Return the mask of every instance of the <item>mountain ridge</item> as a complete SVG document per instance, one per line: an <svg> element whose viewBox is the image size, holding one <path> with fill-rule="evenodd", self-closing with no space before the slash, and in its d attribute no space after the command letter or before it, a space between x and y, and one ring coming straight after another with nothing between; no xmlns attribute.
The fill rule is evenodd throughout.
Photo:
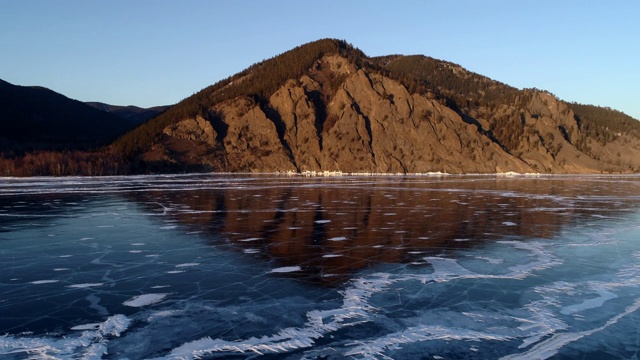
<svg viewBox="0 0 640 360"><path fill-rule="evenodd" d="M565 103L549 92L536 89L518 89L469 71L459 65L421 55L395 55L371 58L345 41L323 38L254 65L243 71L204 89L179 103L158 117L135 129L112 144L112 148L134 159L138 171L229 171L233 172L330 171L379 173L398 172L475 172L484 173L507 172L572 173L637 172L640 167L640 123L621 113L615 113L616 121L603 120L613 112L589 106Z"/></svg>
<svg viewBox="0 0 640 360"><path fill-rule="evenodd" d="M119 106L121 105L115 105L99 102L84 102L88 105L105 112L113 114L128 121L130 123L135 126L139 125L144 122L157 116L168 109L171 105L153 106L155 107L144 108L133 105Z"/></svg>
<svg viewBox="0 0 640 360"><path fill-rule="evenodd" d="M47 88L36 86L18 86L0 79L0 152L22 153L37 150L86 150L106 145L131 128L131 124L121 118L96 109L84 103L67 97Z"/></svg>

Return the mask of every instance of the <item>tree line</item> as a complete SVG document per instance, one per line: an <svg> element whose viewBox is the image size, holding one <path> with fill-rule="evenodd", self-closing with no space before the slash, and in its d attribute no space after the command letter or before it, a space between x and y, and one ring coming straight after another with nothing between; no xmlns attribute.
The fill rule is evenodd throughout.
<svg viewBox="0 0 640 360"><path fill-rule="evenodd" d="M624 113L607 107L603 107L574 103L569 103L569 107L574 111L576 120L585 135L603 144L613 140L623 133L640 139L640 122Z"/></svg>
<svg viewBox="0 0 640 360"><path fill-rule="evenodd" d="M103 150L91 152L83 151L38 151L11 158L0 157L0 176L74 176L78 175L91 176L127 175L132 173L130 163L120 154Z"/></svg>

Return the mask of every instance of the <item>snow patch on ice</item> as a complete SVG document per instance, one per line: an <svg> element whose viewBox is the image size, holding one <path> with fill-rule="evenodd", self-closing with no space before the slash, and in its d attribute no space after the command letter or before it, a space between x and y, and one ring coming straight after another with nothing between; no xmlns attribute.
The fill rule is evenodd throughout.
<svg viewBox="0 0 640 360"><path fill-rule="evenodd" d="M194 267L200 265L200 263L184 263L174 266L177 268L190 267Z"/></svg>
<svg viewBox="0 0 640 360"><path fill-rule="evenodd" d="M67 287L72 288L85 288L96 287L104 285L104 283L83 283L81 284L76 284L67 286Z"/></svg>
<svg viewBox="0 0 640 360"><path fill-rule="evenodd" d="M71 328L71 330L77 331L94 330L98 330L101 324L99 323L92 323L88 324L78 325Z"/></svg>
<svg viewBox="0 0 640 360"><path fill-rule="evenodd" d="M128 300L122 303L125 305L131 307L141 307L151 305L160 302L170 294L166 293L153 293L151 294L146 294L135 296Z"/></svg>
<svg viewBox="0 0 640 360"><path fill-rule="evenodd" d="M32 284L36 284L34 285L45 284L56 283L60 281L58 280L36 280L38 281L33 281L29 283Z"/></svg>
<svg viewBox="0 0 640 360"><path fill-rule="evenodd" d="M339 237L333 237L326 240L330 241L343 241L347 239L346 237L342 236L337 236Z"/></svg>
<svg viewBox="0 0 640 360"><path fill-rule="evenodd" d="M292 272L301 271L301 267L299 266L286 266L288 267L283 267L275 268L270 271L272 273L287 273Z"/></svg>
<svg viewBox="0 0 640 360"><path fill-rule="evenodd" d="M158 311L151 314L147 320L152 321L160 318L164 318L172 316L178 315L182 312L181 311L175 310L166 310L162 311Z"/></svg>

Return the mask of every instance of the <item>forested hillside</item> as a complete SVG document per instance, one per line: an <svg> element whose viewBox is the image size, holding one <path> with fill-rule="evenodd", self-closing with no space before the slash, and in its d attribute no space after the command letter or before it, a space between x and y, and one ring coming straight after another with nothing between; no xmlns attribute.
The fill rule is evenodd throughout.
<svg viewBox="0 0 640 360"><path fill-rule="evenodd" d="M87 102L85 103L95 108L117 116L129 122L133 126L139 125L150 119L154 118L169 108L171 106L157 106L149 108L143 108L131 105L127 106L120 106L97 102Z"/></svg>
<svg viewBox="0 0 640 360"><path fill-rule="evenodd" d="M18 155L38 150L90 150L106 145L132 127L130 123L121 118L96 109L82 102L70 99L47 88L18 86L0 80L0 154L7 156Z"/></svg>

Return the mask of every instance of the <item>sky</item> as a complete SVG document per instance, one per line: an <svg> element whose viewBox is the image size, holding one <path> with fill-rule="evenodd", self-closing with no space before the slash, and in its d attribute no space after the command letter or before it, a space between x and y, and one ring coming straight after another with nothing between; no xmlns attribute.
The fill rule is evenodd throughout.
<svg viewBox="0 0 640 360"><path fill-rule="evenodd" d="M564 100L610 107L640 119L640 0L417 0L413 1L343 0L179 0L0 0L0 79L16 85L43 86L77 100L146 107L173 104L255 63L277 55L299 45L323 38L344 39L370 56L397 54L421 54L459 64L467 69L518 88L537 88L549 91Z"/></svg>

